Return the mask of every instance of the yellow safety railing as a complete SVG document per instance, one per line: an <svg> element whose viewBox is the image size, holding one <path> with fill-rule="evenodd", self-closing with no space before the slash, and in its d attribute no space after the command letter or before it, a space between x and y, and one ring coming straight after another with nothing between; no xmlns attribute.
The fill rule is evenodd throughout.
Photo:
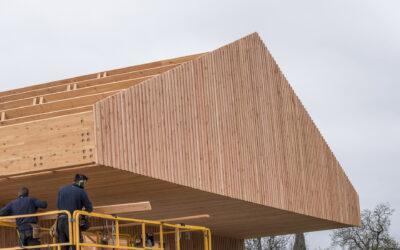
<svg viewBox="0 0 400 250"><path fill-rule="evenodd" d="M204 250L211 250L211 231L207 228L198 226L194 226L175 224L165 223L157 221L127 218L96 213L91 213L84 211L75 211L73 215L74 221L74 237L77 250L79 250L83 247L93 247L102 248L121 249L144 250L164 250L164 235L171 234L175 234L175 250L181 250L180 236L182 232L202 232L204 240ZM113 234L115 238L112 245L98 243L87 243L81 242L81 236L80 238L81 230L79 224L81 216L85 216L113 221L115 230ZM121 245L121 239L120 226L141 226L141 246L133 246ZM153 226L159 228L159 232L153 234L159 236L159 246L157 247L146 245L146 226ZM174 229L171 231L164 231L166 228Z"/></svg>
<svg viewBox="0 0 400 250"><path fill-rule="evenodd" d="M0 227L16 228L15 222L11 221L22 218L37 217L43 220L55 220L58 215L64 214L68 216L69 232L69 237L70 241L66 243L56 243L56 239L53 238L53 243L44 244L32 246L22 246L3 248L0 245L0 250L40 249L43 248L59 250L63 247L70 246L75 246L77 250L86 247L121 249L144 250L164 250L164 236L174 234L175 238L175 250L181 250L181 233L192 232L200 232L203 234L204 244L204 250L211 250L211 231L205 227L166 223L159 221L146 220L121 217L97 213L91 213L84 211L75 211L72 217L68 211L60 210L62 211L54 211L32 214L0 217ZM102 242L90 243L81 242L81 236L80 220L82 216L86 216L106 220L110 220L114 222L113 227L116 230L111 234L114 238L112 245L102 244ZM120 227L126 227L129 226L137 226L141 228L141 246L131 246L132 241L132 235L125 233L121 233ZM158 246L147 246L146 230L146 226L159 227L158 231L152 234L159 237ZM122 245L120 240L124 238L127 239L127 245ZM50 231L50 228L41 228L41 231ZM88 230L91 231L95 231L99 227L94 227ZM97 230L97 239L101 237Z"/></svg>
<svg viewBox="0 0 400 250"><path fill-rule="evenodd" d="M48 218L55 219L59 215L63 214L67 215L68 219L69 227L69 237L70 241L66 243L51 243L32 246L22 246L3 248L0 247L1 250L5 250L5 249L9 250L30 249L51 248L60 249L64 246L70 246L74 245L73 235L72 230L72 217L69 211L62 210L60 211L53 211L40 213L23 215L11 216L6 216L0 217L0 227L7 227L17 229L15 223L10 222L13 220L24 218L36 217L44 219L50 219ZM50 231L50 228L41 228L42 231Z"/></svg>

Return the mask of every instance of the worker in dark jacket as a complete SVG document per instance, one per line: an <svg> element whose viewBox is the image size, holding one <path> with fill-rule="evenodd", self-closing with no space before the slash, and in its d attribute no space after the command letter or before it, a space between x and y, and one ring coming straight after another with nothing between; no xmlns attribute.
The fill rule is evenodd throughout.
<svg viewBox="0 0 400 250"><path fill-rule="evenodd" d="M84 188L85 185L88 179L85 175L80 174L76 174L73 184L62 187L59 191L58 196L57 202L57 206L59 210L67 210L73 215L74 211L84 209L89 212L92 212L93 210L92 204ZM57 230L59 242L64 243L69 242L69 232L68 219L66 215L59 215L57 225ZM75 247L71 246L70 249L75 249Z"/></svg>
<svg viewBox="0 0 400 250"><path fill-rule="evenodd" d="M19 190L17 199L9 203L4 207L0 211L0 216L11 216L29 214L33 214L37 212L39 208L43 209L47 208L47 202L37 199L29 197L29 188L24 187ZM29 217L27 218L20 218L16 219L16 223L20 241L20 246L29 246L40 245L40 238L34 238L33 230L33 226L36 226L38 222L38 217Z"/></svg>

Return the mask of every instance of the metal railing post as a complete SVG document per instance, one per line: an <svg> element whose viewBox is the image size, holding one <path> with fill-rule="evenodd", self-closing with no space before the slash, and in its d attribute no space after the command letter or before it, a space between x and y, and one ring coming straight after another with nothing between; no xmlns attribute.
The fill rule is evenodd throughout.
<svg viewBox="0 0 400 250"><path fill-rule="evenodd" d="M212 250L212 237L211 230L209 229L207 229L208 235L208 241L209 247L208 245L209 249L210 250Z"/></svg>
<svg viewBox="0 0 400 250"><path fill-rule="evenodd" d="M180 246L180 230L179 228L175 228L175 243L176 247L175 248L176 250L180 250L181 249Z"/></svg>
<svg viewBox="0 0 400 250"><path fill-rule="evenodd" d="M80 250L80 230L79 225L80 213L77 211L75 211L74 214L73 224L74 228L74 245L75 243L76 250Z"/></svg>
<svg viewBox="0 0 400 250"><path fill-rule="evenodd" d="M67 215L68 225L68 230L69 240L69 244L72 246L74 243L74 237L73 228L74 224L73 222L74 220L70 212L69 211ZM56 225L56 228L58 228L58 225Z"/></svg>
<svg viewBox="0 0 400 250"><path fill-rule="evenodd" d="M120 247L120 236L119 225L119 221L117 218L115 223L116 231L116 246L119 247Z"/></svg>
<svg viewBox="0 0 400 250"><path fill-rule="evenodd" d="M45 248L55 250L60 250L65 246L74 246L78 250L88 247L89 248L108 248L132 250L164 250L165 241L164 236L169 235L175 235L176 245L175 250L181 250L181 233L186 232L204 232L204 241L206 245L205 250L211 250L211 231L207 228L203 227L178 224L171 224L159 221L146 220L120 217L105 214L95 213L90 213L86 211L75 211L72 216L69 211L63 210L33 214L13 216L0 217L0 226L16 228L15 224L7 222L13 219L46 216L47 219L54 219L54 216L62 214L67 215L69 228L68 233L70 237L69 242L61 243L56 243L55 241L37 246L31 246L8 248L0 248L0 250L13 250L32 249ZM113 234L114 238L113 245L103 244L101 243L99 229L95 227L88 231L93 231L96 236L96 242L92 243L86 243L80 238L81 230L79 225L79 221L82 216L87 216L91 218L101 218L107 220L113 220ZM134 246L126 245L120 239L127 237L128 241L127 243L130 244L132 235L122 233L121 229L130 226L141 226L142 230L142 242L141 246ZM159 235L159 246L147 246L146 225L159 226L159 232L152 232L156 235ZM42 228L43 230L50 231L50 228ZM170 228L173 230L164 230L164 227Z"/></svg>
<svg viewBox="0 0 400 250"><path fill-rule="evenodd" d="M142 245L145 250L146 247L146 230L145 223L142 223Z"/></svg>
<svg viewBox="0 0 400 250"><path fill-rule="evenodd" d="M160 231L159 235L160 239L160 248L163 249L164 249L164 234L163 229L163 225L161 222L160 227Z"/></svg>
<svg viewBox="0 0 400 250"><path fill-rule="evenodd" d="M203 238L204 246L204 250L209 250L208 232L207 231L203 231Z"/></svg>

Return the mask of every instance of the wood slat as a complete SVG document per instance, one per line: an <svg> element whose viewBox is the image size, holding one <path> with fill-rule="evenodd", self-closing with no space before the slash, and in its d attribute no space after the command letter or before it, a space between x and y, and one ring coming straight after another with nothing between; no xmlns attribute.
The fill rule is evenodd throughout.
<svg viewBox="0 0 400 250"><path fill-rule="evenodd" d="M72 84L61 85L53 86L51 85L45 88L26 92L19 93L11 95L0 97L0 103L8 103L14 101L32 98L50 94L64 92L68 92L72 90L76 90L82 88L94 86L101 84L108 83L125 80L139 78L138 80L146 80L145 76L146 77L150 77L162 73L180 65L178 64L174 64L161 67L153 68L145 70L128 72L122 74L99 78L91 79L86 80Z"/></svg>
<svg viewBox="0 0 400 250"><path fill-rule="evenodd" d="M50 208L54 208L58 187L72 182L75 172L89 175L88 193L96 206L149 200L153 210L128 214L133 217L146 219L179 218L195 214L209 214L212 219L196 218L192 223L212 228L214 234L228 236L215 249L243 249L242 238L329 229L359 224L360 217L358 196L336 159L306 111L258 36L254 34L207 54L99 73L1 93L3 107L0 124L7 125L0 128L0 182L3 187L0 191L0 203L5 203L14 198L17 188L28 183L34 196L49 201ZM146 82L139 84L137 77L146 77ZM199 244L184 246L196 250ZM81 108L89 112L76 114ZM9 241L0 237L0 244Z"/></svg>
<svg viewBox="0 0 400 250"><path fill-rule="evenodd" d="M152 77L144 77L131 79L108 83L100 84L92 86L73 89L66 91L49 94L38 97L34 97L33 105L43 104L81 96L96 94L118 90L124 89L144 81ZM32 105L32 97L24 99L2 103L0 103L0 111L8 109L13 109Z"/></svg>
<svg viewBox="0 0 400 250"><path fill-rule="evenodd" d="M91 105L109 96L116 94L119 91L109 91L111 92L106 92L98 94L89 95L66 99L58 101L51 102L40 105L29 106L12 109L2 111L6 113L7 119L15 119L26 116L38 115L39 114L57 111L59 110L79 108L80 107Z"/></svg>
<svg viewBox="0 0 400 250"><path fill-rule="evenodd" d="M102 206L97 206L92 208L95 213L99 213L113 215L117 215L119 216L123 214L130 213L147 211L151 210L151 205L149 201L145 201L147 202L139 202L131 203L117 204ZM57 213L52 215L42 216L39 218L41 221L46 220L54 220L58 217ZM15 227L15 219L8 219L6 220L4 219L0 221L1 222L12 223L11 225ZM47 172L43 172L42 175L46 175L51 174L54 172L48 171ZM97 228L91 227L91 230L97 230L102 228ZM24 176L23 178L30 177L28 176ZM189 218L182 218L185 219L191 219ZM22 177L17 177L20 178Z"/></svg>
<svg viewBox="0 0 400 250"><path fill-rule="evenodd" d="M178 64L187 62L204 54L198 54L176 58L153 62L145 64L132 66L119 69L116 69L100 73L96 73L67 79L55 81L47 83L39 84L11 90L0 92L0 101L7 100L6 96L20 94L30 92L36 90L43 89L64 85L66 88L68 83L69 84L93 79L97 79L99 74L103 75L110 76L127 73L127 72L148 70L148 69Z"/></svg>
<svg viewBox="0 0 400 250"><path fill-rule="evenodd" d="M45 85L45 87L17 93L0 97L0 126L16 124L20 122L26 122L53 117L61 114L79 112L79 108L87 110L87 106L91 105L96 101L101 100L101 93L103 98L113 94L112 91L117 91L139 83L166 71L178 66L183 62L190 59L190 56L162 64L156 67L133 71L129 70L141 69L134 66L115 71L105 74L100 74L99 78L83 80L75 83L67 83L63 85L57 84L53 84ZM78 97L84 97L82 102ZM158 65L157 62L154 66Z"/></svg>
<svg viewBox="0 0 400 250"><path fill-rule="evenodd" d="M127 203L119 204L102 206L98 206L94 208L94 212L99 213L107 214L118 215L129 213L147 211L152 210L151 205L149 201L148 201L143 202Z"/></svg>
<svg viewBox="0 0 400 250"><path fill-rule="evenodd" d="M2 121L0 121L0 126L6 126L18 124L31 122L39 120L50 119L48 118L58 117L71 114L84 112L93 110L93 105L88 105L90 106L84 106L76 108L59 110L50 112L32 115L10 119L6 119Z"/></svg>
<svg viewBox="0 0 400 250"><path fill-rule="evenodd" d="M95 104L98 163L147 176L225 196L325 220L335 225L339 223L357 226L360 220L358 196L333 154L273 59L258 36L251 35L170 71L148 80L145 84L137 85Z"/></svg>

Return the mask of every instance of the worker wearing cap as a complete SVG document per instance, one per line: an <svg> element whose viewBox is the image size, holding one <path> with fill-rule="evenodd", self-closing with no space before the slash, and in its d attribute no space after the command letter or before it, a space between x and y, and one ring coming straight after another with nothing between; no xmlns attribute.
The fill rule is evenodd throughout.
<svg viewBox="0 0 400 250"><path fill-rule="evenodd" d="M47 208L47 202L37 199L29 197L29 189L23 186L18 193L18 198L12 201L0 210L0 216L9 216L20 215L33 214L37 212L39 208L43 209ZM22 246L29 246L40 245L40 241L39 236L34 235L33 228L37 227L38 219L37 217L28 217L26 218L20 218L16 219L16 223L19 236L20 244Z"/></svg>
<svg viewBox="0 0 400 250"><path fill-rule="evenodd" d="M84 175L80 174L76 174L74 179L74 183L60 188L58 193L57 206L59 210L65 210L70 211L71 215L77 210L81 210L85 209L85 211L92 212L93 208L92 204L84 188L87 181L88 181L88 177ZM65 243L69 242L69 232L68 217L65 215L59 215L57 223L57 230L58 238L60 243ZM70 249L76 249L72 245Z"/></svg>

